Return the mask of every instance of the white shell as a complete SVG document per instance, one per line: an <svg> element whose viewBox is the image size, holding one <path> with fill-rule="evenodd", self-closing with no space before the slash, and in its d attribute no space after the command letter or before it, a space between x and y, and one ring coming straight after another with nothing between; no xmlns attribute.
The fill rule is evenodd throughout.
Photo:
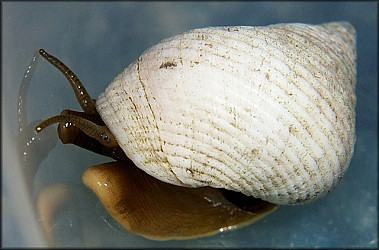
<svg viewBox="0 0 379 250"><path fill-rule="evenodd" d="M277 204L299 204L309 202L326 194L340 181L350 162L355 144L355 93L356 71L355 30L348 22L335 22L319 25L295 24L282 24L259 27L212 27L192 30L165 40L147 50L115 79L100 96L96 104L98 111L128 157L141 169L160 180L177 185L194 187L209 186L237 191Z"/></svg>

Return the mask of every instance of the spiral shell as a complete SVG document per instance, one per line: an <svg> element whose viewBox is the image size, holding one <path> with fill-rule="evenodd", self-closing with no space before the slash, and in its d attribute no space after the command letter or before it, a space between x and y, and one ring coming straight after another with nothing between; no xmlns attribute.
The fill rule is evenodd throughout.
<svg viewBox="0 0 379 250"><path fill-rule="evenodd" d="M355 29L347 22L334 22L318 25L310 25L297 23L272 25L259 27L211 27L192 30L165 40L147 50L121 73L114 80L100 96L96 103L97 110L129 158L140 168L150 175L168 183L191 187L209 186L233 190L277 204L300 204L310 202L328 193L342 178L349 164L353 153L355 140L355 111L356 101L355 92L356 70Z"/></svg>

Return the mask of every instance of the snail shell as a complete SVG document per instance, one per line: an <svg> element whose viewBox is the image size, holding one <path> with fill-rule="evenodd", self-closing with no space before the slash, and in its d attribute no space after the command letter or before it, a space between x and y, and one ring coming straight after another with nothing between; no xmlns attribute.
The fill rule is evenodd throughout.
<svg viewBox="0 0 379 250"><path fill-rule="evenodd" d="M121 73L114 80L100 96L96 103L97 110L125 153L137 166L150 175L165 182L182 186L195 187L208 186L236 191L277 204L300 204L309 202L323 196L335 187L345 173L353 153L355 138L355 92L356 70L355 29L347 22L334 22L318 25L310 25L297 23L272 25L260 27L214 27L195 29L165 40L147 50Z"/></svg>

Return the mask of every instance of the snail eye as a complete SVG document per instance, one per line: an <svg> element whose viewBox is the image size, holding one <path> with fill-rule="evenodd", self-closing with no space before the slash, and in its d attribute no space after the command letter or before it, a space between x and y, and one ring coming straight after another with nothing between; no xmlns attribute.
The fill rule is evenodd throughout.
<svg viewBox="0 0 379 250"><path fill-rule="evenodd" d="M105 141L108 142L109 140L109 136L106 134L101 134L101 138Z"/></svg>
<svg viewBox="0 0 379 250"><path fill-rule="evenodd" d="M101 133L99 138L98 139L99 142L104 145L104 146L114 148L112 147L117 147L119 146L116 139L113 136L110 132L103 132L105 133Z"/></svg>

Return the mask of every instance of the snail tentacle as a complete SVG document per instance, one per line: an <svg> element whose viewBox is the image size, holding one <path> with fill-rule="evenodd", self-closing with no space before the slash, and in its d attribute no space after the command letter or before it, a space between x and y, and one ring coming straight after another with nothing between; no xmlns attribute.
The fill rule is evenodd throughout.
<svg viewBox="0 0 379 250"><path fill-rule="evenodd" d="M74 124L65 122L60 122L57 130L59 138L63 144L73 144L80 147L88 150L95 153L110 157L116 160L125 161L129 160L122 149L118 146L119 147L112 147L112 148L105 146L99 142L96 138L91 137L86 134L78 127ZM101 126L105 125L104 123L99 115L84 113L86 112L80 112L68 109L66 109L61 112L61 115L72 115L83 118L87 120L91 121Z"/></svg>
<svg viewBox="0 0 379 250"><path fill-rule="evenodd" d="M79 103L83 110L87 113L93 114L97 114L96 105L95 107L95 102L90 96L77 76L62 62L57 58L49 54L44 50L43 49L39 49L39 54L43 57L50 63L59 70L60 70L69 82L74 92Z"/></svg>
<svg viewBox="0 0 379 250"><path fill-rule="evenodd" d="M65 109L61 111L61 115L71 115L84 118L85 119L93 122L97 124L102 126L105 125L103 120L101 118L99 114L92 114L84 112L77 111L68 109Z"/></svg>
<svg viewBox="0 0 379 250"><path fill-rule="evenodd" d="M82 130L84 133L100 142L102 144L107 147L118 147L118 143L113 135L106 126L101 126L94 123L81 117L76 116L72 115L58 115L49 118L39 123L35 130L38 133L48 126L58 122L71 123Z"/></svg>

